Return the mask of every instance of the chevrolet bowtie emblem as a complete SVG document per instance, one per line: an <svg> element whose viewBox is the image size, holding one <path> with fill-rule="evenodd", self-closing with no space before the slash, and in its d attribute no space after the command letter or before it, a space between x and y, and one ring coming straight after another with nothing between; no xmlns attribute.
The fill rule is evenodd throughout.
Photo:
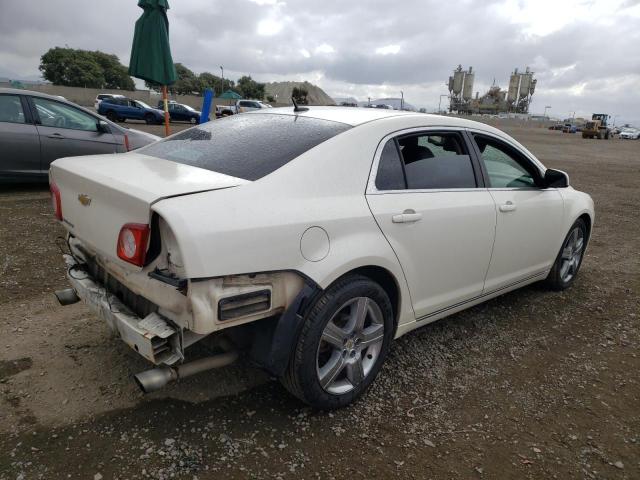
<svg viewBox="0 0 640 480"><path fill-rule="evenodd" d="M84 206L88 206L91 204L92 198L85 194L79 194L78 197L79 202Z"/></svg>

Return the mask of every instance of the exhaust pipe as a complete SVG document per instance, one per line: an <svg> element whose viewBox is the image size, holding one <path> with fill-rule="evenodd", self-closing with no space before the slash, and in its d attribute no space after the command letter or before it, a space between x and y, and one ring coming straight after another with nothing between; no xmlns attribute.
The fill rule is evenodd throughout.
<svg viewBox="0 0 640 480"><path fill-rule="evenodd" d="M54 291L54 294L61 305L64 306L74 304L80 301L80 299L77 295L74 289L70 288L66 288L68 289Z"/></svg>
<svg viewBox="0 0 640 480"><path fill-rule="evenodd" d="M238 351L231 351L216 355L173 367L166 366L152 369L134 375L134 379L138 386L144 393L148 393L159 390L171 382L184 378L209 370L226 366L236 361L239 356Z"/></svg>

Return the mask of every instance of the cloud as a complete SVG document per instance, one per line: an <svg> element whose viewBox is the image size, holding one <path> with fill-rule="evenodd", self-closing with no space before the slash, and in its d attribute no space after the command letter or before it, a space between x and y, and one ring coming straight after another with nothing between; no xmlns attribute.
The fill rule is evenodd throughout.
<svg viewBox="0 0 640 480"><path fill-rule="evenodd" d="M395 54L399 53L400 49L400 46L396 44L391 44L393 45L388 45L381 47L376 48L375 53L381 55L386 55Z"/></svg>
<svg viewBox="0 0 640 480"><path fill-rule="evenodd" d="M207 0L171 1L170 32L174 59L197 71L218 71L221 64L231 78L247 74L264 82L279 79L306 79L320 85L330 94L364 99L368 96L398 96L402 89L408 102L434 109L447 89L445 82L458 63L476 70L475 90L482 94L494 81L505 88L512 69L531 66L539 82L531 108L539 112L548 104L559 117L575 109L586 115L599 110L628 117L640 117L640 56L640 3L636 0L518 0L454 1L426 0L347 2L340 0L237 0L232 4ZM0 0L0 69L24 76L38 75L39 57L52 46L98 49L117 54L124 64L128 62L134 22L142 12L133 0L89 3L85 0L58 0L54 2Z"/></svg>

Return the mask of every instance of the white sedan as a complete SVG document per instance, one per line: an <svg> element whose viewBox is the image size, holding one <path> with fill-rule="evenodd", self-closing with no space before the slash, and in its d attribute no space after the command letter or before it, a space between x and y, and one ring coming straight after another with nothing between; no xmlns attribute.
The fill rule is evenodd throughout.
<svg viewBox="0 0 640 480"><path fill-rule="evenodd" d="M156 390L170 381L230 363L242 354L280 379L289 391L312 406L330 409L348 404L366 390L380 370L393 339L423 325L539 280L558 290L569 288L578 273L595 219L592 198L571 188L566 173L544 167L526 148L496 128L462 119L373 108L298 107L265 109L199 125L129 154L64 158L52 163L50 181L55 214L68 232L69 253L65 259L72 288L56 292L62 305L84 299L130 347L157 366L135 376L143 391ZM186 362L189 345L205 340L218 354Z"/></svg>
<svg viewBox="0 0 640 480"><path fill-rule="evenodd" d="M620 131L619 135L619 139L640 139L640 129L632 128L624 128Z"/></svg>

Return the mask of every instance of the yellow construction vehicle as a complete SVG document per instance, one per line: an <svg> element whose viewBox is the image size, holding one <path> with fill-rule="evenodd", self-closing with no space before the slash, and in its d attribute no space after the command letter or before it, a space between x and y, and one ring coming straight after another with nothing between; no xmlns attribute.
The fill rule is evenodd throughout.
<svg viewBox="0 0 640 480"><path fill-rule="evenodd" d="M591 121L586 122L582 130L582 138L610 139L612 136L608 123L609 114L593 114Z"/></svg>

